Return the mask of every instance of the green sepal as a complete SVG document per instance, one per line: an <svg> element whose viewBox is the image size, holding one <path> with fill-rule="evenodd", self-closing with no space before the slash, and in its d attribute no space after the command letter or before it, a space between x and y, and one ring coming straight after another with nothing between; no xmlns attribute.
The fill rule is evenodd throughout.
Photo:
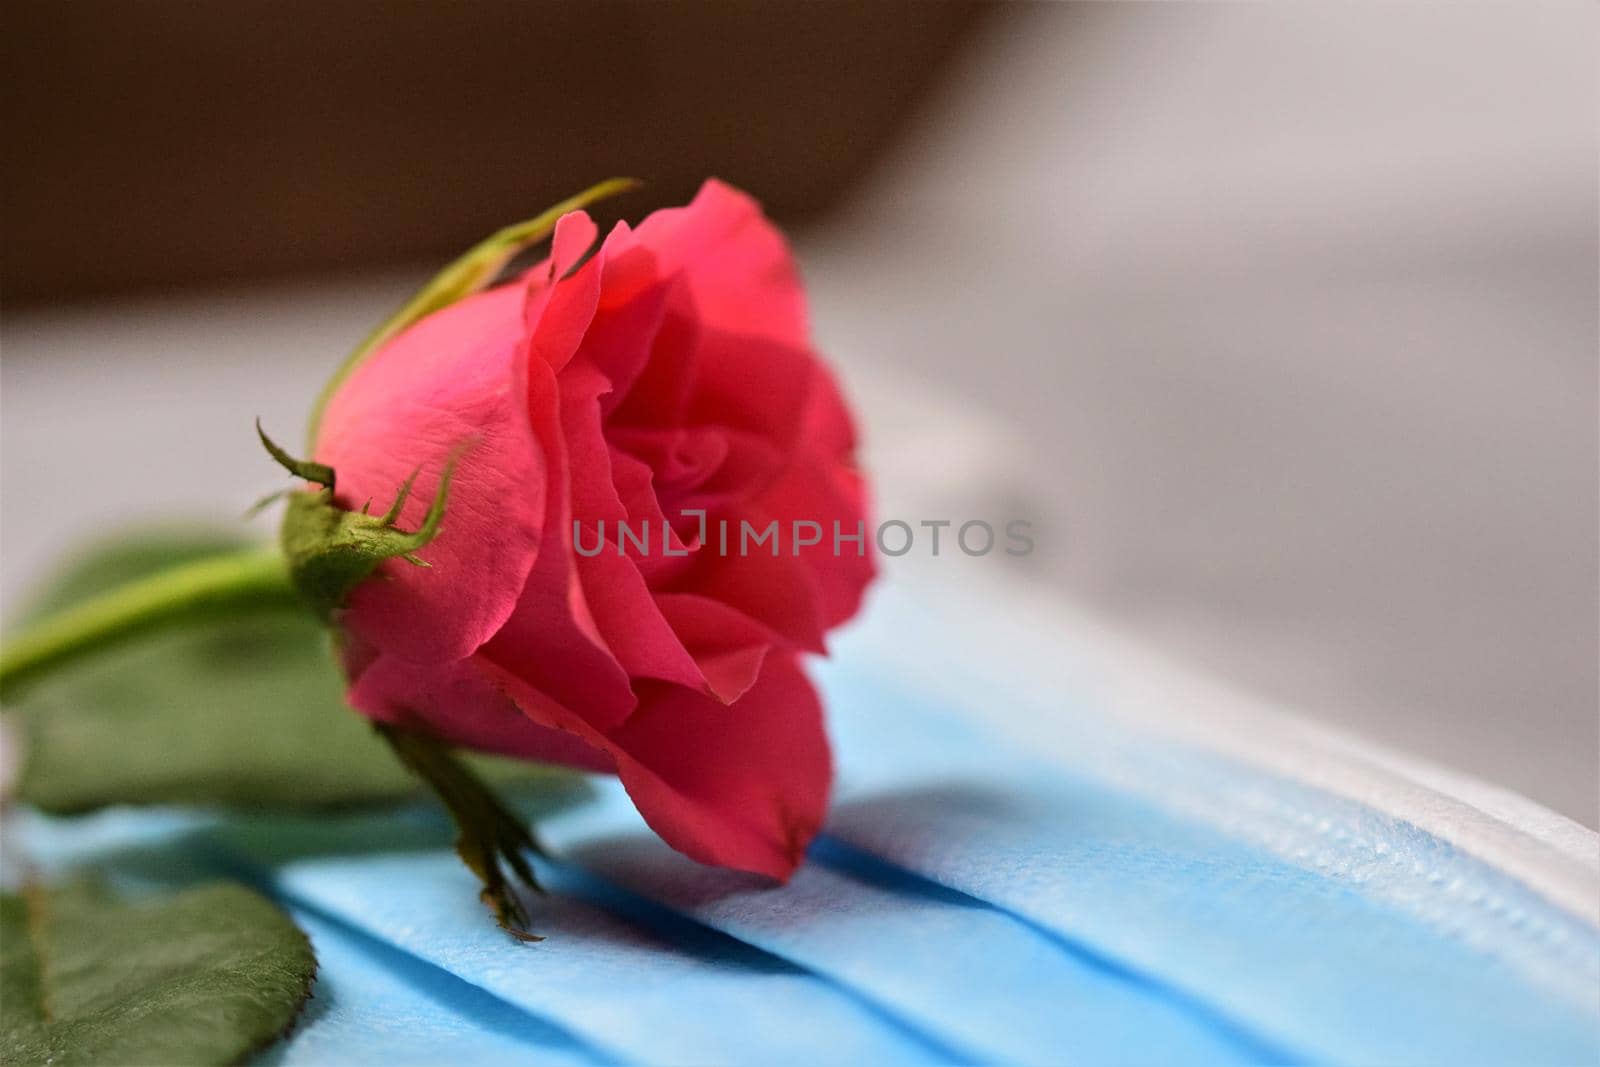
<svg viewBox="0 0 1600 1067"><path fill-rule="evenodd" d="M631 178L609 178L557 204L533 218L505 227L477 244L438 273L402 307L372 331L345 360L317 397L308 425L308 444L313 444L324 411L338 386L378 347L420 319L486 288L517 255L550 235L562 216L592 203L637 188L641 183Z"/></svg>
<svg viewBox="0 0 1600 1067"><path fill-rule="evenodd" d="M255 424L260 441L271 457L291 474L310 482L321 485L331 492L335 489L335 473L332 467L311 461L297 459L291 456L266 434L258 417ZM264 507L275 499L275 495L266 497L257 503L256 508Z"/></svg>
<svg viewBox="0 0 1600 1067"><path fill-rule="evenodd" d="M529 916L515 893L502 863L528 888L542 893L526 854L543 852L524 823L508 810L491 789L441 743L425 735L384 724L375 724L375 729L392 748L400 760L435 792L457 827L456 851L483 884L479 895L503 929L520 941L531 942L544 939L528 931Z"/></svg>
<svg viewBox="0 0 1600 1067"><path fill-rule="evenodd" d="M446 462L433 499L421 525L414 531L403 530L396 525L419 471L414 471L399 488L391 506L380 516L369 515L370 502L359 511L346 510L336 503L332 487L336 473L330 467L290 457L261 430L258 422L257 430L270 455L293 474L325 485L324 489L290 493L279 541L295 588L323 621L329 621L351 591L385 560L398 557L415 566L426 567L430 565L414 554L440 533L456 458L453 454Z"/></svg>

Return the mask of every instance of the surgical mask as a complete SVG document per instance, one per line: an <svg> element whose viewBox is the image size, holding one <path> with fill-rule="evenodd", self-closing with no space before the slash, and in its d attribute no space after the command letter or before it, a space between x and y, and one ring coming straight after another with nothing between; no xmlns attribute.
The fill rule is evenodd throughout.
<svg viewBox="0 0 1600 1067"><path fill-rule="evenodd" d="M328 996L271 1057L282 1063L370 1060L374 1018L409 1037L387 1049L386 1061L493 1061L521 1051L558 1062L967 1063L1574 1063L1600 1055L1600 930L1584 905L1593 835L1525 805L1494 814L1344 741L1249 708L1170 668L1149 665L1069 611L947 592L936 603L890 588L819 669L838 755L838 786L831 820L806 865L785 888L684 860L648 832L614 780L594 779L588 799L538 820L557 859L537 866L552 895L533 904L542 944L517 946L484 915L432 809L311 819L122 810L79 820L23 819L21 847L46 867L94 862L132 886L223 872L245 878L284 901L315 939Z"/></svg>

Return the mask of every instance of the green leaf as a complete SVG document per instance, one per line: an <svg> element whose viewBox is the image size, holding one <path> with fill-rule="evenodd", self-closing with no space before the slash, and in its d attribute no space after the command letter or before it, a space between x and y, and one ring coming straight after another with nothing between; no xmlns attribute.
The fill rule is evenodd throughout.
<svg viewBox="0 0 1600 1067"><path fill-rule="evenodd" d="M341 382L383 343L423 317L488 287L517 254L549 236L562 216L594 202L638 187L638 180L613 177L559 203L535 217L504 228L487 237L443 269L393 315L378 326L352 352L319 394L309 422L308 441L313 444L323 411Z"/></svg>
<svg viewBox="0 0 1600 1067"><path fill-rule="evenodd" d="M23 895L0 894L0 1063L21 1064L228 1064L273 1041L290 1027L309 993L316 966L308 940L276 906L250 890L232 884L212 884L135 902L120 902L98 883L80 882L56 889L30 888Z"/></svg>
<svg viewBox="0 0 1600 1067"><path fill-rule="evenodd" d="M216 804L254 808L315 808L417 795L419 786L363 719L344 705L342 679L328 652L328 631L306 611L276 611L153 634L76 663L36 682L5 716L20 729L24 756L19 798L49 812L72 813L118 803ZM239 549L236 536L176 531L162 535L125 538L70 565L33 603L24 618L44 616L99 592L176 563ZM569 790L575 776L532 764L474 756L468 762L491 781Z"/></svg>

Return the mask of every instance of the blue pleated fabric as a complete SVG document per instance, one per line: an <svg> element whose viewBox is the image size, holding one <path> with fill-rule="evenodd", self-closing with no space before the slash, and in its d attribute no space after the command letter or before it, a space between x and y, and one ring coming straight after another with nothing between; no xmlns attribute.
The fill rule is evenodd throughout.
<svg viewBox="0 0 1600 1067"><path fill-rule="evenodd" d="M393 1065L433 1065L453 1063L538 1063L558 1067L580 1067L609 1061L580 1040L521 1008L339 920L313 910L292 907L291 914L312 941L320 967L314 996L296 1025L293 1039L281 1043L259 1058L261 1063L284 1067L366 1062Z"/></svg>
<svg viewBox="0 0 1600 1067"><path fill-rule="evenodd" d="M283 1064L552 1062L556 1063L1467 1064L1600 1063L1600 931L1470 856L1404 823L1256 769L1185 750L1150 753L1151 774L1217 781L1267 800L1318 844L1301 855L1265 847L1209 811L1176 810L1158 791L1006 744L987 725L998 708L973 708L848 656L823 672L839 755L839 787L830 827L788 887L697 865L670 851L645 829L615 781L596 778L587 797L539 819L556 859L538 865L551 894L530 902L543 943L519 945L494 928L451 847L449 826L432 807L305 820L122 810L69 821L21 816L9 844L46 869L93 863L130 883L175 882L219 873L246 879L286 904L314 939L322 965L315 1000L293 1035L265 1058ZM1059 700L1064 715L1093 694L993 694L993 700Z"/></svg>

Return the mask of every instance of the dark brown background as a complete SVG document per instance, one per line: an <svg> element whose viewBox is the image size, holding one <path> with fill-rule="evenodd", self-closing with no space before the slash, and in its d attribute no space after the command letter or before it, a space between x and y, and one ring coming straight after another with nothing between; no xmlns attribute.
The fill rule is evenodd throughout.
<svg viewBox="0 0 1600 1067"><path fill-rule="evenodd" d="M627 174L649 182L623 206L630 215L685 198L707 173L753 190L776 216L791 224L826 207L865 167L971 28L982 9L970 3L736 3L316 2L312 0L234 0L228 3L11 0L3 9L5 159L3 297L8 305L439 256L609 175Z"/></svg>

